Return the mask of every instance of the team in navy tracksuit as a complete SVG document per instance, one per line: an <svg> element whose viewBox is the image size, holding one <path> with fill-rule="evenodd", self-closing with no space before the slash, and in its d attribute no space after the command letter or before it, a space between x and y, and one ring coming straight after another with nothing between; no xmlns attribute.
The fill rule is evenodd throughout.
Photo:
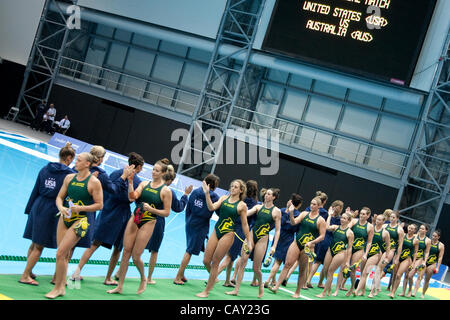
<svg viewBox="0 0 450 320"><path fill-rule="evenodd" d="M39 173L35 184L25 209L25 213L29 215L23 237L32 240L32 242L47 248L57 248L57 244L56 233L59 217L56 216L59 210L57 209L55 200L67 174L75 173L75 171L62 163L52 162L42 168Z"/></svg>
<svg viewBox="0 0 450 320"><path fill-rule="evenodd" d="M187 245L186 252L192 255L199 255L201 251L205 251L204 242L208 237L210 221L213 211L209 211L207 206L206 199L203 189L200 187L193 191L188 201L186 209L185 218L186 223L185 224L186 237ZM210 191L211 200L213 204L219 200L219 196L214 191Z"/></svg>
<svg viewBox="0 0 450 320"><path fill-rule="evenodd" d="M93 234L93 240L101 242L101 245L109 249L113 246L120 251L123 246L123 237L126 226L131 215L130 202L128 196L128 180L123 180L121 177L124 169L120 169L112 172L107 180L102 173L99 173L99 179L106 188L104 188L104 206L98 217ZM136 175L133 176L133 185L135 190L141 182L141 179Z"/></svg>

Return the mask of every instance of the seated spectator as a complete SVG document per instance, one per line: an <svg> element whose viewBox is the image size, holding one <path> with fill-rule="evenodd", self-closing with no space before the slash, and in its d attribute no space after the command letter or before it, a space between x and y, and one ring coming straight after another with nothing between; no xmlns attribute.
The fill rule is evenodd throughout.
<svg viewBox="0 0 450 320"><path fill-rule="evenodd" d="M65 132L69 129L70 125L70 120L69 120L67 115L65 115L65 117L58 122L55 122L56 126L56 132L60 133L65 134Z"/></svg>

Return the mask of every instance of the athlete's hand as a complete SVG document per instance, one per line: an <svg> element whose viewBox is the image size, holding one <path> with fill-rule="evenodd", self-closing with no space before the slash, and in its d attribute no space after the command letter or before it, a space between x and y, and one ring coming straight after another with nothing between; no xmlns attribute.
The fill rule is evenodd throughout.
<svg viewBox="0 0 450 320"><path fill-rule="evenodd" d="M153 209L148 203L144 202L142 202L143 206L143 209L148 212L152 213L152 209Z"/></svg>
<svg viewBox="0 0 450 320"><path fill-rule="evenodd" d="M205 194L209 193L210 189L209 185L203 180L202 183L202 188Z"/></svg>
<svg viewBox="0 0 450 320"><path fill-rule="evenodd" d="M75 205L71 207L72 214L75 213L80 213L78 212L82 211L82 207L77 205Z"/></svg>
<svg viewBox="0 0 450 320"><path fill-rule="evenodd" d="M276 249L276 248L272 246L270 250L269 254L272 255L275 253Z"/></svg>
<svg viewBox="0 0 450 320"><path fill-rule="evenodd" d="M97 171L93 172L92 175L96 177L97 178L98 178L99 172Z"/></svg>
<svg viewBox="0 0 450 320"><path fill-rule="evenodd" d="M295 209L295 206L291 203L288 210L290 213L293 213Z"/></svg>
<svg viewBox="0 0 450 320"><path fill-rule="evenodd" d="M193 187L193 185L189 185L189 186L185 188L185 192L184 193L185 195L189 195L192 191Z"/></svg>
<svg viewBox="0 0 450 320"><path fill-rule="evenodd" d="M63 207L60 211L60 212L63 217L69 217L70 215L68 209L69 211L69 208Z"/></svg>

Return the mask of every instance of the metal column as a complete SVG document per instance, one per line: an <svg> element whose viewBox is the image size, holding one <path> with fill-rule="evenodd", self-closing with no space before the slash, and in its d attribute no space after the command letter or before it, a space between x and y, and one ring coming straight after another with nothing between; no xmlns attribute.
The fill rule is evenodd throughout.
<svg viewBox="0 0 450 320"><path fill-rule="evenodd" d="M43 100L47 101L60 66L63 53L65 48L67 47L71 24L66 19L67 12L63 11L56 0L46 0L29 59L24 74L24 80L17 100L16 107L19 110L12 120L27 124L35 118L34 107ZM71 5L76 5L79 0L68 0L67 3ZM55 11L50 11L50 6L54 6L59 9Z"/></svg>
<svg viewBox="0 0 450 320"><path fill-rule="evenodd" d="M226 137L226 132L231 123L234 107L238 104L243 107L250 107L254 102L255 80L263 73L262 69L254 66L249 67L249 59L257 28L265 0L228 0L223 16L206 76L196 108L193 114L189 137L187 137L178 169L178 173L202 179L206 174L214 172ZM213 142L207 134L207 129L215 129L221 132L220 141ZM225 44L231 44L235 49L226 54L219 54L219 47ZM244 61L237 61L235 57L245 55Z"/></svg>
<svg viewBox="0 0 450 320"><path fill-rule="evenodd" d="M450 77L450 58L449 54L450 46L450 29L436 71L434 81L425 105L421 122L402 180L402 185L399 191L394 208L400 211L403 218L420 223L428 223L431 227L431 233L435 230L444 204L450 201L449 193L450 183Z"/></svg>

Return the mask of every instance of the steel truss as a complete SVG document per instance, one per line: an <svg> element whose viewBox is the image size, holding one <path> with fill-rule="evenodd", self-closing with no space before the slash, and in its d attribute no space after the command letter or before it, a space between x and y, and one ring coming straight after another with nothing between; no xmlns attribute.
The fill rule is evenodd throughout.
<svg viewBox="0 0 450 320"><path fill-rule="evenodd" d="M419 223L425 223L431 226L431 234L436 229L444 204L450 202L449 192L450 186L450 69L450 29L437 67L433 84L427 99L419 128L405 172L402 178L402 184L399 190L394 208L400 211L403 218Z"/></svg>
<svg viewBox="0 0 450 320"><path fill-rule="evenodd" d="M82 33L81 30L71 29L72 23L65 17L69 14L62 10L56 0L46 0L40 20L32 48L25 71L22 85L16 105L18 111L12 120L27 124L35 118L34 110L35 106L43 100L47 101L59 70L64 50L80 37ZM65 2L75 6L79 0L66 0ZM57 11L49 10L51 6L57 8Z"/></svg>
<svg viewBox="0 0 450 320"><path fill-rule="evenodd" d="M241 112L241 115L235 110L235 106L251 109L256 103L258 88L263 72L263 68L249 64L249 59L265 0L229 0L222 18L214 48L199 98L193 114L189 135L186 139L178 169L178 173L201 179L209 173L213 173L219 160L219 156L222 150L227 131L231 126L235 116L243 118L251 116L250 113ZM221 132L219 141L213 142L207 133L208 129L215 129ZM219 53L219 47L229 45L235 49L225 55ZM235 61L236 56L244 56L243 62Z"/></svg>

